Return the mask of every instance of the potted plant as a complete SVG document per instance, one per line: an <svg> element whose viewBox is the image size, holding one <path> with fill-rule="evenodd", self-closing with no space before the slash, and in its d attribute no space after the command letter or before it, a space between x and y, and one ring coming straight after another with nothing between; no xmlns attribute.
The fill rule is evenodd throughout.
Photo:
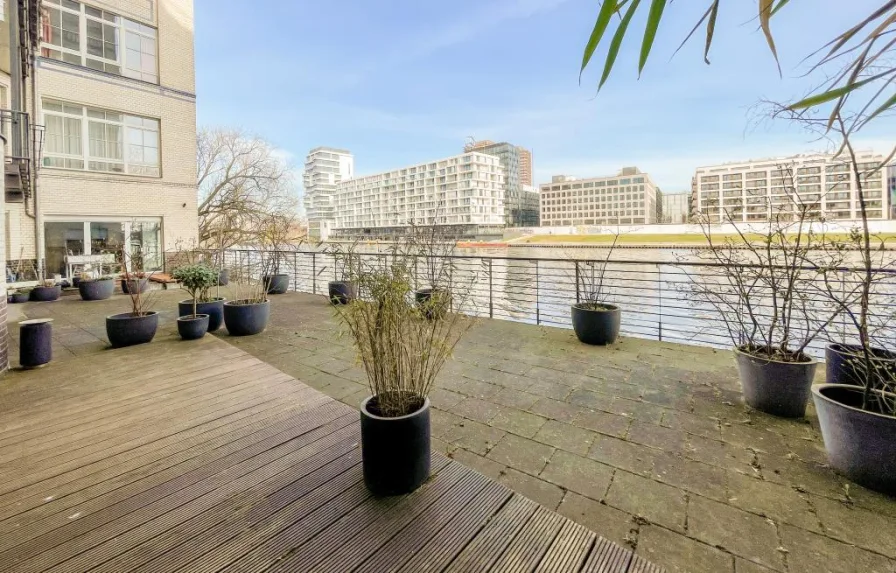
<svg viewBox="0 0 896 573"><path fill-rule="evenodd" d="M20 288L11 290L7 301L16 304L24 303L29 301L31 294L31 288Z"/></svg>
<svg viewBox="0 0 896 573"><path fill-rule="evenodd" d="M216 271L202 264L179 266L173 273L173 278L179 282L182 289L186 290L190 295L191 299L179 302L179 316L177 320L177 325L179 333L184 340L192 340L202 338L211 327L211 313L215 314L215 328L219 327L223 317L223 298L210 299L209 290L217 284L218 275Z"/></svg>
<svg viewBox="0 0 896 573"><path fill-rule="evenodd" d="M61 295L61 286L57 285L53 279L42 280L38 286L33 287L30 293L30 298L32 301L47 302L57 300Z"/></svg>
<svg viewBox="0 0 896 573"><path fill-rule="evenodd" d="M357 242L353 242L349 246L344 247L338 243L332 243L325 248L323 252L333 257L335 280L328 282L328 298L332 305L347 304L357 296L357 286L350 278L355 274L353 270L358 264L359 255L355 251Z"/></svg>
<svg viewBox="0 0 896 573"><path fill-rule="evenodd" d="M575 261L576 304L571 305L571 318L574 331L580 342L592 345L607 345L615 342L619 334L621 318L621 311L618 306L607 302L606 285L605 281L607 268L619 237L617 232L603 260Z"/></svg>
<svg viewBox="0 0 896 573"><path fill-rule="evenodd" d="M149 288L149 277L143 272L135 272L131 273L124 273L121 279L121 288L123 294L130 294L136 291L140 294L145 293Z"/></svg>
<svg viewBox="0 0 896 573"><path fill-rule="evenodd" d="M435 223L438 219L437 213L430 225L417 226L412 224L409 236L413 244L415 260L415 277L418 285L414 292L415 301L425 316L431 318L448 312L451 307L451 282L454 275L454 258L457 241L445 235ZM422 280L419 275L422 264ZM423 286L419 286L422 281Z"/></svg>
<svg viewBox="0 0 896 573"><path fill-rule="evenodd" d="M282 271L282 267L286 261L287 252L296 251L302 242L295 235L297 227L293 216L286 216L278 214L269 214L260 226L259 239L262 249L262 256L264 271L262 278L267 294L285 294L289 289L290 275Z"/></svg>
<svg viewBox="0 0 896 573"><path fill-rule="evenodd" d="M157 296L151 291L140 288L134 288L127 292L131 308L129 312L106 316L106 326L107 336L112 347L117 348L150 342L154 338L158 325L158 312L151 310ZM130 256L126 254L122 255L124 274L122 285L127 283L138 287L140 278L146 278L146 274L140 269L142 258L139 253Z"/></svg>
<svg viewBox="0 0 896 573"><path fill-rule="evenodd" d="M258 334L266 328L270 315L270 303L267 297L266 283L253 277L252 269L248 269L232 277L232 286L236 293L233 300L224 302L223 309L223 319L229 334L235 336L244 336Z"/></svg>
<svg viewBox="0 0 896 573"><path fill-rule="evenodd" d="M365 485L376 495L395 495L409 492L419 487L430 475L430 404L428 396L438 374L462 335L471 324L471 318L461 313L467 298L456 297L455 313L426 318L414 300L414 252L405 245L397 245L392 249L386 265L372 258L355 265L349 278L358 287L358 297L336 308L339 317L352 337L360 360L366 373L371 394L360 405L362 462Z"/></svg>
<svg viewBox="0 0 896 573"><path fill-rule="evenodd" d="M85 274L81 274L77 287L82 300L91 301L105 300L111 297L114 291L115 282L114 277L106 275L95 277Z"/></svg>

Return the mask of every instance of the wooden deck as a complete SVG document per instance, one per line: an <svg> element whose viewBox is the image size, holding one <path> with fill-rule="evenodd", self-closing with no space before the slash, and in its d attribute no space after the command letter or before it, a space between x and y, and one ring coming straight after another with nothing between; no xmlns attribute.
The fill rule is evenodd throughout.
<svg viewBox="0 0 896 573"><path fill-rule="evenodd" d="M8 573L68 572L314 572L575 572L652 573L661 571L635 555L442 455L433 455L433 478L410 496L374 499L363 486L360 462L358 413L226 343L211 337L185 344L168 337L141 347L99 352L53 364L39 371L11 372L0 380L0 571Z"/></svg>

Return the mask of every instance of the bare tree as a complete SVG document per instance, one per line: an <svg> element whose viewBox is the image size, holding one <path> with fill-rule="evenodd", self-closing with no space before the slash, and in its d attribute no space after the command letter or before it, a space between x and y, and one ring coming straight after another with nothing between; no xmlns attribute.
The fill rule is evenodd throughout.
<svg viewBox="0 0 896 573"><path fill-rule="evenodd" d="M259 243L259 232L267 228L271 217L282 217L292 220L297 212L298 204L291 168L287 162L276 154L276 150L268 141L236 129L216 128L201 130L197 136L197 176L200 197L198 211L200 244L204 247L220 250L237 245Z"/></svg>

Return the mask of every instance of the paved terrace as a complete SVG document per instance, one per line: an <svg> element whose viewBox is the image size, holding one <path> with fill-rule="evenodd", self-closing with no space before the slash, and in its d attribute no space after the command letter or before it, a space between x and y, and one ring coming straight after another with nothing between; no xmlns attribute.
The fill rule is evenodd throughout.
<svg viewBox="0 0 896 573"><path fill-rule="evenodd" d="M434 445L439 451L613 541L672 571L697 573L842 572L894 573L896 566L896 501L847 482L828 468L814 412L802 421L782 420L748 410L742 404L732 357L728 352L627 338L609 349L582 346L569 330L484 320L471 330L446 368L432 397ZM261 335L246 338L218 337L354 408L366 394L363 371L355 364L350 339L338 336L339 326L323 297L295 293L274 297L272 325ZM56 316L57 356L95 354L104 346L103 316L126 306L125 300L96 303L74 301L26 305L30 316ZM179 293L166 293L160 303L169 318Z"/></svg>

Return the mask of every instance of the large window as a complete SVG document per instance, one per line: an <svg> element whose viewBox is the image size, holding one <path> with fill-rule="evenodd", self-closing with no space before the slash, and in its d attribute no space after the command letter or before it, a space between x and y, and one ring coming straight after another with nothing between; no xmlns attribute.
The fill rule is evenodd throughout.
<svg viewBox="0 0 896 573"><path fill-rule="evenodd" d="M53 167L156 177L160 177L159 120L129 115L117 112L46 99L42 103L44 116L46 144L43 163L47 167Z"/></svg>
<svg viewBox="0 0 896 573"><path fill-rule="evenodd" d="M43 21L41 55L48 58L59 60L103 71L158 84L157 59L157 33L155 29L112 13L71 0L43 0L42 15Z"/></svg>

